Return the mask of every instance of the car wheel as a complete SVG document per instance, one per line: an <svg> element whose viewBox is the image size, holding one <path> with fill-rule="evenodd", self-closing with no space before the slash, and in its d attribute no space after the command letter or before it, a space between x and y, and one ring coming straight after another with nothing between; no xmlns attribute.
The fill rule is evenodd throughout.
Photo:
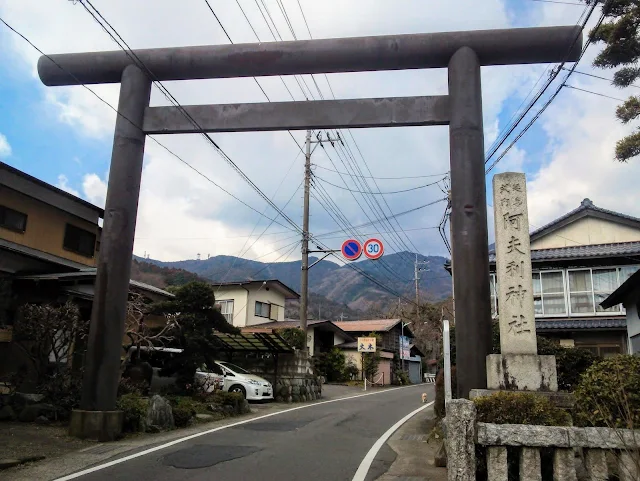
<svg viewBox="0 0 640 481"><path fill-rule="evenodd" d="M239 385L233 385L233 386L229 388L229 392L234 393L240 393L246 400L246 392L245 388Z"/></svg>

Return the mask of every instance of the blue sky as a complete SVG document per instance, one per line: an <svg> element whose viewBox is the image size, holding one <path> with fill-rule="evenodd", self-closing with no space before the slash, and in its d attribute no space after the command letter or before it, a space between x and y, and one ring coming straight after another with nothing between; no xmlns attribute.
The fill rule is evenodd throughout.
<svg viewBox="0 0 640 481"><path fill-rule="evenodd" d="M0 133L10 146L10 155L0 147L1 160L97 204L104 203L115 114L81 87L45 88L34 73L38 52L0 24ZM538 226L576 207L585 196L602 207L640 216L640 197L632 181L640 176L639 161L620 166L611 160L615 141L632 127L622 127L614 119L616 101L565 89L495 171L520 170L528 174L530 220ZM148 140L135 246L136 254L150 253L153 257L169 260L221 254L240 255L259 260L294 259L299 255L296 248L286 256L292 233L282 234L283 228L275 224L256 240L268 223ZM584 7L523 0L451 1L422 0L342 2L337 0L323 3L301 0L315 38L438 31L575 24ZM360 167L378 177L414 177L400 180L378 179L381 192L400 190L428 183L425 176L449 170L446 127L353 131L358 147L366 160ZM200 0L191 0L181 7L168 0L158 0L151 9L146 3L131 5L123 0L93 2L133 48L229 43ZM285 212L300 223L302 163L297 148L286 133L220 134L215 139L256 184L281 207L291 198ZM77 3L25 1L0 4L0 16L47 53L108 50L118 48ZM483 67L483 99L486 149L504 128L547 66ZM332 87L338 98L446 94L446 70L328 75ZM197 135L157 138L209 178L270 217L275 213ZM447 254L436 230L445 205L439 204L399 219L406 233L400 233L401 242L383 226L365 229L366 233L380 232L389 252L415 247L423 254ZM222 80L166 83L167 88L184 104L266 101L252 79ZM337 203L352 226L389 214L386 205L358 196L362 209L349 193L326 185L327 196ZM219 17L236 43L255 41L254 34L232 1L216 7ZM401 212L443 196L436 186L404 194L384 195L392 212ZM313 199L311 229L317 234L338 229L324 205ZM603 81L575 74L569 83L616 97L628 96ZM261 41L270 40L270 34L254 4L245 0L243 4ZM329 149L330 158L319 149L312 159L315 164L344 171L340 152ZM288 94L277 77L259 80L273 100L287 100ZM295 0L284 1L299 39L308 37ZM292 38L274 0L267 2L284 39ZM612 73L592 70L591 62L598 50L597 45L588 50L578 69L606 76ZM91 87L110 104L117 105L117 86ZM314 172L326 181L341 184L341 177L329 171L318 169ZM303 99L299 86L289 77L287 83L297 99ZM157 91L151 96L154 105L167 103ZM324 95L330 94L323 76L317 76ZM491 197L491 177L487 177L488 203ZM341 244L338 238L326 240L332 246ZM348 186L357 190L357 184L347 177ZM305 133L293 133L300 144ZM355 144L349 145L359 160Z"/></svg>

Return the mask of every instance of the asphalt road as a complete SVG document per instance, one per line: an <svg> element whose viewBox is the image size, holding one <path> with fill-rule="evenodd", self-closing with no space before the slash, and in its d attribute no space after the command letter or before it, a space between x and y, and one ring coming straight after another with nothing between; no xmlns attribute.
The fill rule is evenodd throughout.
<svg viewBox="0 0 640 481"><path fill-rule="evenodd" d="M350 481L370 448L389 428L409 413L421 406L421 393L427 391L432 400L432 388L425 385L420 385L393 390L384 390L367 396L315 405L302 409L285 412L268 418L253 420L244 424L204 435L79 477L80 481L152 480L157 481L188 481L202 480L231 481L256 479L262 481L305 480ZM373 463L366 480L375 479L385 471L395 458L395 453L385 445Z"/></svg>

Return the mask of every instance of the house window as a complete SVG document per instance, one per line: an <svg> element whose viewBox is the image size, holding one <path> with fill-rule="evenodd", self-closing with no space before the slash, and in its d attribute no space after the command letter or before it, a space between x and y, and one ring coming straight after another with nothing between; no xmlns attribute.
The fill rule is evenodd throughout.
<svg viewBox="0 0 640 481"><path fill-rule="evenodd" d="M220 306L220 310L229 324L233 324L233 320L234 300L222 300L215 303Z"/></svg>
<svg viewBox="0 0 640 481"><path fill-rule="evenodd" d="M582 345L576 346L582 349L589 350L594 354L606 358L613 357L622 354L622 347L618 344L610 344L608 345Z"/></svg>
<svg viewBox="0 0 640 481"><path fill-rule="evenodd" d="M278 320L279 310L279 306L275 305L276 304L271 304L270 307L270 313L269 318L272 320L276 321Z"/></svg>
<svg viewBox="0 0 640 481"><path fill-rule="evenodd" d="M7 229L21 233L25 232L26 228L27 219L27 215L13 209L0 205L0 226Z"/></svg>
<svg viewBox="0 0 640 481"><path fill-rule="evenodd" d="M569 290L570 308L572 314L589 314L594 313L594 306L591 273L591 269L583 269L585 270L569 271Z"/></svg>
<svg viewBox="0 0 640 481"><path fill-rule="evenodd" d="M65 249L77 253L86 257L94 257L96 239L96 235L90 232L67 223L66 227L63 245Z"/></svg>
<svg viewBox="0 0 640 481"><path fill-rule="evenodd" d="M532 275L533 281L534 305L535 315L540 316L551 316L566 315L567 311L564 287L564 275L563 271L549 271L547 272L534 272Z"/></svg>
<svg viewBox="0 0 640 481"><path fill-rule="evenodd" d="M269 318L270 316L271 305L267 303L256 301L255 306L255 316Z"/></svg>
<svg viewBox="0 0 640 481"><path fill-rule="evenodd" d="M594 294L594 300L597 312L620 312L619 306L614 306L608 309L604 309L599 305L612 293L616 290L619 285L618 280L618 270L615 268L611 269L605 269L593 270L592 274Z"/></svg>
<svg viewBox="0 0 640 481"><path fill-rule="evenodd" d="M636 266L626 266L619 268L608 268L569 270L569 288L570 308L571 314L607 314L613 313L618 314L623 312L621 306L614 306L608 309L604 309L599 305L619 287L622 282L638 269Z"/></svg>

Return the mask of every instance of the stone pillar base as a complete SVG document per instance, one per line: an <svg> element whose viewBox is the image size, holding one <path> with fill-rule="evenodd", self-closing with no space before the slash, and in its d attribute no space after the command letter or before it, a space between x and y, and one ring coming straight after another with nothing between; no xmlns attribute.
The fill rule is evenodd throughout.
<svg viewBox="0 0 640 481"><path fill-rule="evenodd" d="M558 386L555 355L519 354L491 354L486 357L487 389L534 391L558 391Z"/></svg>
<svg viewBox="0 0 640 481"><path fill-rule="evenodd" d="M489 396L498 392L524 392L544 397L553 403L556 407L569 410L574 408L575 398L572 393L564 392L549 392L539 391L535 392L527 391L508 391L488 389L474 389L470 391L470 399L476 399L474 398Z"/></svg>
<svg viewBox="0 0 640 481"><path fill-rule="evenodd" d="M82 439L95 439L102 442L114 441L121 437L124 417L123 411L99 411L73 410L70 418L69 435L75 437Z"/></svg>

